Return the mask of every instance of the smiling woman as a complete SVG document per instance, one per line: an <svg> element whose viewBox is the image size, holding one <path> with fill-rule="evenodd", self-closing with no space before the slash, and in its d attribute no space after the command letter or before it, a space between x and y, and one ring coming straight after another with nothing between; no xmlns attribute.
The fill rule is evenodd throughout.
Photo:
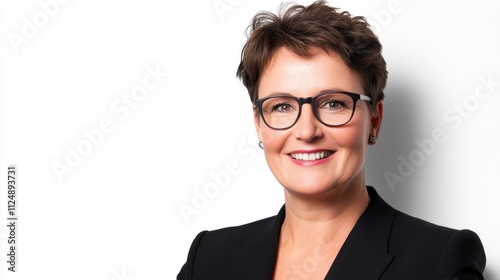
<svg viewBox="0 0 500 280"><path fill-rule="evenodd" d="M389 206L365 180L364 165L368 146L376 143L382 125L384 90L387 78L386 64L381 54L382 46L364 19L328 6L324 1L318 1L309 6L291 5L278 15L263 12L256 15L251 26L251 33L245 46L237 73L247 88L253 105L255 127L270 170L284 189L285 204L276 216L241 226L201 232L193 241L187 261L178 275L178 279L444 279L482 279L486 258L481 241L473 231L442 227L407 215Z"/></svg>

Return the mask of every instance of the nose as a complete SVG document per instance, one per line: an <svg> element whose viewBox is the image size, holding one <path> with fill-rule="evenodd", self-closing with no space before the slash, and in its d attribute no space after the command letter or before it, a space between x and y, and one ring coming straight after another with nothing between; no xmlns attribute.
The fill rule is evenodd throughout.
<svg viewBox="0 0 500 280"><path fill-rule="evenodd" d="M311 104L302 104L301 114L297 122L292 128L297 139L300 139L307 142L312 142L322 137L323 133L321 126L323 125L319 121L315 116Z"/></svg>

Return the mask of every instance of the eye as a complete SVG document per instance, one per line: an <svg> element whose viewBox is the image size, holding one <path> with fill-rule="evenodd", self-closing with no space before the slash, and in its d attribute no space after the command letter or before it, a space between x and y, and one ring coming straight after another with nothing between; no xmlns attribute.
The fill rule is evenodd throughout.
<svg viewBox="0 0 500 280"><path fill-rule="evenodd" d="M333 99L325 101L321 104L320 108L324 109L333 110L339 110L344 109L348 107L346 103L342 100L336 100Z"/></svg>
<svg viewBox="0 0 500 280"><path fill-rule="evenodd" d="M272 106L272 112L282 112L284 113L289 112L293 110L293 106L291 104L282 102L283 103L276 104Z"/></svg>
<svg viewBox="0 0 500 280"><path fill-rule="evenodd" d="M273 113L274 114L283 114L295 112L297 111L298 105L296 101L292 98L286 97L274 97L265 101L262 106L263 112L269 114Z"/></svg>

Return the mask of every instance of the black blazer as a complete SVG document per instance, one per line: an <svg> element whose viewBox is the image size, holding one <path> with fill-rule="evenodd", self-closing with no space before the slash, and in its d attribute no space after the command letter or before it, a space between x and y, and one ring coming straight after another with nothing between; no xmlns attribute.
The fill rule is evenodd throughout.
<svg viewBox="0 0 500 280"><path fill-rule="evenodd" d="M467 230L456 230L435 225L410 216L396 210L383 201L373 187L367 187L371 200L367 208L356 223L339 252L325 279L353 279L368 280L372 279L421 280L438 279L442 280L469 279L483 279L482 273L485 267L486 259L483 247L479 238L474 232ZM187 261L178 274L177 279L224 280L257 280L272 279L277 253L280 231L285 215L284 206L276 216L244 225L199 233L193 242L189 251Z"/></svg>

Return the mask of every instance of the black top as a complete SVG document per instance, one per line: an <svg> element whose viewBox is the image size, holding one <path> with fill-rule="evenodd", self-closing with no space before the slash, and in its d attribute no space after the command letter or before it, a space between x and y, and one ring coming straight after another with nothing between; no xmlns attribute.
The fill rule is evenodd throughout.
<svg viewBox="0 0 500 280"><path fill-rule="evenodd" d="M440 226L409 216L389 206L372 187L367 187L371 199L367 208L360 217L341 248L325 279L358 279L365 280L376 279L419 280L438 279L442 280L469 279L483 279L482 273L485 267L486 258L482 244L478 236L470 230L456 230ZM285 217L285 209L283 205L278 215L244 225L199 233L192 243L187 260L176 279L225 280L259 280L272 279L277 253L281 226Z"/></svg>

